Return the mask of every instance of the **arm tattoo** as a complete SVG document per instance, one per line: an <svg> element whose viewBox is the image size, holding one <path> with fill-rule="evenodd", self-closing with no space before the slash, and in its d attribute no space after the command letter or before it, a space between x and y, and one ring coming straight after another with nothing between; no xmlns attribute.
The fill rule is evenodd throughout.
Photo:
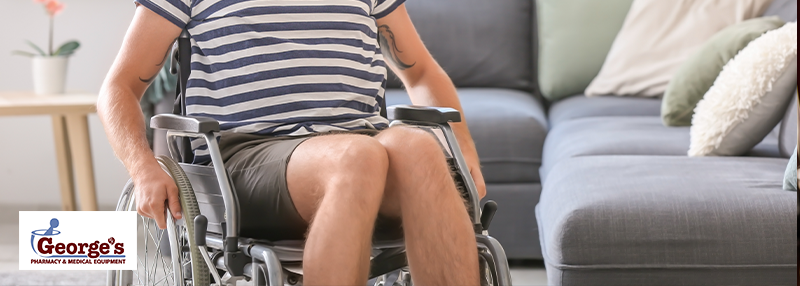
<svg viewBox="0 0 800 286"><path fill-rule="evenodd" d="M146 78L139 77L139 79L140 81L148 84L152 82L157 76L159 73L160 72L156 72L154 75L149 78L144 79Z"/></svg>
<svg viewBox="0 0 800 286"><path fill-rule="evenodd" d="M385 57L401 70L405 70L414 66L415 66L416 62L409 64L405 63L399 58L399 54L404 53L398 49L396 41L394 34L388 25L380 25L379 28L379 42Z"/></svg>
<svg viewBox="0 0 800 286"><path fill-rule="evenodd" d="M139 77L139 80L145 83L151 83L157 76L160 72L160 70L157 70L155 74L148 78L145 78ZM164 64L171 50L171 45L170 45L165 53L165 54L160 63L156 64L156 66L160 66ZM171 42L175 43L173 42L178 39L176 38Z"/></svg>

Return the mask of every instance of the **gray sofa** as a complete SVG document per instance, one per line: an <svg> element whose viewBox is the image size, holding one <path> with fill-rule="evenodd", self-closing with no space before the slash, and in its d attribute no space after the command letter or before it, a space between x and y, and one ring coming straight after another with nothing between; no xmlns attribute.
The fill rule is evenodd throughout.
<svg viewBox="0 0 800 286"><path fill-rule="evenodd" d="M577 95L558 102L547 102L538 95L536 63L538 57L535 2L530 0L438 0L434 1L408 1L406 5L419 32L431 52L456 84L482 163L490 199L497 201L500 207L489 232L501 241L510 259L541 259L545 261L549 282L558 285L795 285L797 269L797 193L781 190L782 175L797 141L797 108L787 108L785 119L768 137L744 157L690 158L686 156L689 145L689 128L666 128L660 122L660 99L605 96L593 98ZM797 0L775 0L766 13L794 21L797 17ZM386 100L389 105L411 103L396 78L390 75Z"/></svg>

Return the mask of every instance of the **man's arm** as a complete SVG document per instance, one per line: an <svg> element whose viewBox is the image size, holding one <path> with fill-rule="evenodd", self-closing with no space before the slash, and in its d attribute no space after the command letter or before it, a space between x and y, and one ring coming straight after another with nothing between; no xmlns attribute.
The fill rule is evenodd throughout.
<svg viewBox="0 0 800 286"><path fill-rule="evenodd" d="M445 72L432 57L422 42L408 15L404 3L390 14L376 21L381 37L381 48L387 63L403 82L411 98L412 102L416 105L444 107L451 107L463 112L456 90L452 82ZM451 124L455 132L464 156L477 187L480 197L484 197L486 193L485 183L480 168L479 158L465 120L461 122Z"/></svg>
<svg viewBox="0 0 800 286"><path fill-rule="evenodd" d="M139 102L144 92L162 66L173 43L182 30L145 7L139 6L124 39L122 47L104 81L97 104L98 114L103 124L109 140L115 153L125 166L132 178L136 187L137 210L141 215L153 218L161 229L166 227L164 208L167 201L173 216L180 219L180 205L176 186L173 181L160 167L151 151L146 138L143 114L140 108Z"/></svg>

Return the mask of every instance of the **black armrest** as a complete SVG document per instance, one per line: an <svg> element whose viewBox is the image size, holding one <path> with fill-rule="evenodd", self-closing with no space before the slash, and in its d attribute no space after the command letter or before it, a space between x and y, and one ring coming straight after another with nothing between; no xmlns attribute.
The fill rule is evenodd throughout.
<svg viewBox="0 0 800 286"><path fill-rule="evenodd" d="M216 132L220 131L220 127L219 122L213 119L205 117L201 117L181 116L173 114L160 114L152 117L150 124L151 128L156 129L161 129L197 133L203 133Z"/></svg>
<svg viewBox="0 0 800 286"><path fill-rule="evenodd" d="M461 122L461 116L458 110L451 108L430 107L405 105L388 106L388 116L390 120L401 120L423 122L439 124L445 124L449 122Z"/></svg>

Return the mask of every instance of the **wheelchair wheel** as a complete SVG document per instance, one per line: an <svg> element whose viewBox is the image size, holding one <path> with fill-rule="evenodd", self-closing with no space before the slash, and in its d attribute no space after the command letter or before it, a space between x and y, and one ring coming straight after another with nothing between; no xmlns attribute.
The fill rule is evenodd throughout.
<svg viewBox="0 0 800 286"><path fill-rule="evenodd" d="M172 177L178 187L183 217L185 219L175 220L171 215L167 217L168 226L166 230L160 230L153 219L139 216L138 231L138 244L137 263L138 269L134 271L108 271L107 285L117 286L144 285L150 286L157 285L184 286L184 285L203 286L210 286L210 274L192 235L194 228L193 218L200 214L195 196L188 179L183 171L177 163L169 157L159 156L157 159L162 168ZM117 206L117 211L135 211L136 207L133 184L130 180L124 189Z"/></svg>
<svg viewBox="0 0 800 286"><path fill-rule="evenodd" d="M479 268L481 281L480 282L482 286L512 286L511 276L510 278L509 268L505 252L497 240L492 237L484 235L476 235L478 243Z"/></svg>
<svg viewBox="0 0 800 286"><path fill-rule="evenodd" d="M495 266L491 256L486 253L479 253L479 262L480 286L494 286L498 285L496 280L495 273Z"/></svg>

